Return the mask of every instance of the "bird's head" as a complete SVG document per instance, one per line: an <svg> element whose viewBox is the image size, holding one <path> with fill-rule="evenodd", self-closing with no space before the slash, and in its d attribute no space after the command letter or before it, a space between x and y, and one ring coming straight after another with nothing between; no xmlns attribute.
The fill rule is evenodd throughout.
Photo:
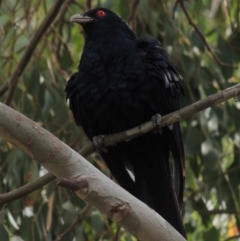
<svg viewBox="0 0 240 241"><path fill-rule="evenodd" d="M124 33L135 38L135 35L129 27L128 25L123 19L113 12L107 9L103 8L97 8L89 11L83 14L76 14L71 17L69 21L80 24L83 28L85 33L87 35L93 32L100 34L110 33L113 32L117 31L126 32Z"/></svg>

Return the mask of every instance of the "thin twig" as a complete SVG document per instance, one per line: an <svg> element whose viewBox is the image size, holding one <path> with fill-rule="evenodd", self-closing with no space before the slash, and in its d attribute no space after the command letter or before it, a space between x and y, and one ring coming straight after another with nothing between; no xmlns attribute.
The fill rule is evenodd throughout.
<svg viewBox="0 0 240 241"><path fill-rule="evenodd" d="M186 9L184 4L184 0L177 0L175 5L177 4L179 4L181 7L185 15L188 20L189 24L192 25L195 30L198 34L202 40L204 44L207 49L211 54L217 63L221 66L229 67L234 68L236 68L233 65L220 61L218 57L214 54L211 48L206 40L205 36L203 34L196 24L194 23L189 15L187 10ZM175 6L173 7L176 8Z"/></svg>
<svg viewBox="0 0 240 241"><path fill-rule="evenodd" d="M75 220L70 227L59 236L55 241L59 241L63 240L64 237L78 227L79 224L85 219L86 219L86 218L90 212L92 208L93 207L89 204L87 204L78 214Z"/></svg>
<svg viewBox="0 0 240 241"><path fill-rule="evenodd" d="M240 235L238 235L240 234L229 237L223 241L227 241L234 240L232 241L238 240L239 237L240 239Z"/></svg>
<svg viewBox="0 0 240 241"><path fill-rule="evenodd" d="M84 133L82 130L77 137L76 137L74 141L73 139L73 141L69 146L74 149L75 149L75 147L81 139L83 137Z"/></svg>
<svg viewBox="0 0 240 241"><path fill-rule="evenodd" d="M3 86L0 86L0 97L8 90L9 82L9 80L8 80L1 85Z"/></svg>
<svg viewBox="0 0 240 241"><path fill-rule="evenodd" d="M239 221L240 219L240 207L238 202L238 198L236 196L231 182L228 174L224 171L222 166L220 162L219 164L220 168L222 172L222 173L226 173L224 175L225 181L226 181L230 192L232 196L233 202L235 206L237 212L236 213Z"/></svg>
<svg viewBox="0 0 240 241"><path fill-rule="evenodd" d="M234 24L232 20L230 9L230 4L229 0L227 0L226 3L227 7L226 5L226 8L229 20L231 26L232 32L234 32L234 28L235 30L234 25Z"/></svg>
<svg viewBox="0 0 240 241"><path fill-rule="evenodd" d="M207 210L197 209L195 210L202 214L207 215L211 216L210 215L226 214L237 214L237 211L234 209L221 209Z"/></svg>
<svg viewBox="0 0 240 241"><path fill-rule="evenodd" d="M127 21L130 25L130 22L132 22L132 29L135 33L136 31L136 13L137 7L140 2L140 0L134 0L131 7L131 11L129 16L127 20Z"/></svg>
<svg viewBox="0 0 240 241"><path fill-rule="evenodd" d="M0 194L0 205L9 203L10 202L16 200L33 192L37 190L55 179L55 177L53 174L49 173L46 174L38 179L31 182L23 186L8 193L2 194Z"/></svg>
<svg viewBox="0 0 240 241"><path fill-rule="evenodd" d="M59 0L55 2L55 3L50 10L48 14L44 19L40 26L34 35L32 39L27 47L25 52L22 57L14 72L8 81L1 86L0 90L0 94L3 94L9 88L7 96L5 100L5 104L9 105L11 101L14 94L15 90L16 87L20 77L25 69L31 58L33 53L36 48L42 37L53 21L58 14L59 11L61 7L65 2L65 1Z"/></svg>
<svg viewBox="0 0 240 241"><path fill-rule="evenodd" d="M240 1L238 0L237 3L237 28L240 32Z"/></svg>
<svg viewBox="0 0 240 241"><path fill-rule="evenodd" d="M90 0L86 0L86 10L89 11L90 10L92 5L92 1Z"/></svg>
<svg viewBox="0 0 240 241"><path fill-rule="evenodd" d="M178 4L178 0L176 0L176 1L174 5L172 15L172 19L174 19L175 14Z"/></svg>
<svg viewBox="0 0 240 241"><path fill-rule="evenodd" d="M119 226L118 225L117 230L114 236L113 241L119 241L120 239L120 235L121 227Z"/></svg>

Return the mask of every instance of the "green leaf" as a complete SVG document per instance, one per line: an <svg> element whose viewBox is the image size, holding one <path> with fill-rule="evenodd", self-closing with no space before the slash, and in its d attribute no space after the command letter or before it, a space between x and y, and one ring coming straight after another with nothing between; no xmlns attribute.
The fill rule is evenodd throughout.
<svg viewBox="0 0 240 241"><path fill-rule="evenodd" d="M8 232L6 230L4 225L0 225L0 234L1 240L7 241L11 240L9 238Z"/></svg>
<svg viewBox="0 0 240 241"><path fill-rule="evenodd" d="M186 185L190 188L194 190L198 189L197 188L197 185L195 181L195 177L193 171L192 172L191 168L187 168L186 171Z"/></svg>
<svg viewBox="0 0 240 241"><path fill-rule="evenodd" d="M218 230L214 227L213 227L208 230L204 232L203 237L204 235L204 240L207 241L218 241L220 240L219 237L220 236Z"/></svg>
<svg viewBox="0 0 240 241"><path fill-rule="evenodd" d="M196 155L196 154L200 152L200 147L202 140L202 135L198 128L194 127L189 127L186 134L185 143L185 147L186 155L192 157Z"/></svg>
<svg viewBox="0 0 240 241"><path fill-rule="evenodd" d="M67 47L64 44L62 55L61 53L60 62L61 68L66 70L72 67L74 63L73 62L71 55Z"/></svg>
<svg viewBox="0 0 240 241"><path fill-rule="evenodd" d="M95 232L98 234L102 233L104 229L105 225L102 221L101 223L102 217L100 216L100 212L96 210L92 212L91 217L91 224L94 231Z"/></svg>

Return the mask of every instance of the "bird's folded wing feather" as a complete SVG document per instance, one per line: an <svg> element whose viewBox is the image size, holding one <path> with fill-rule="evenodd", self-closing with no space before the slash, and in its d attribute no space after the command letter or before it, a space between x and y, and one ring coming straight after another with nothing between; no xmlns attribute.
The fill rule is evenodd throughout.
<svg viewBox="0 0 240 241"><path fill-rule="evenodd" d="M181 80L182 76L170 61L167 52L161 47L159 42L153 39L149 38L142 39L137 39L137 47L140 55L147 69L149 77L149 81L154 82L156 99L158 101L160 114L164 115L175 111L180 109L180 98L184 93L182 86L179 80ZM185 156L180 127L179 123L174 123L172 131L169 131L169 135L172 135L171 139L171 150L173 155L174 161L173 175L174 185L178 200L180 208L182 207L183 199L183 195L185 179L185 163L184 165Z"/></svg>

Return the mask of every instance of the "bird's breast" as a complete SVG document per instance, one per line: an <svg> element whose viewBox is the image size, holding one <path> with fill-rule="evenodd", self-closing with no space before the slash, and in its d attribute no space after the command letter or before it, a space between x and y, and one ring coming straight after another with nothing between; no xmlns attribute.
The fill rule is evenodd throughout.
<svg viewBox="0 0 240 241"><path fill-rule="evenodd" d="M149 108L149 103L152 103L151 84L148 83L145 71L139 59L126 53L119 56L113 54L111 61L108 59L104 59L97 53L88 53L88 56L81 60L81 64L79 70L80 74L79 83L79 93L80 105L89 118L89 123L92 123L92 128L94 135L105 134L109 134L125 130L141 123L151 116L151 105Z"/></svg>

